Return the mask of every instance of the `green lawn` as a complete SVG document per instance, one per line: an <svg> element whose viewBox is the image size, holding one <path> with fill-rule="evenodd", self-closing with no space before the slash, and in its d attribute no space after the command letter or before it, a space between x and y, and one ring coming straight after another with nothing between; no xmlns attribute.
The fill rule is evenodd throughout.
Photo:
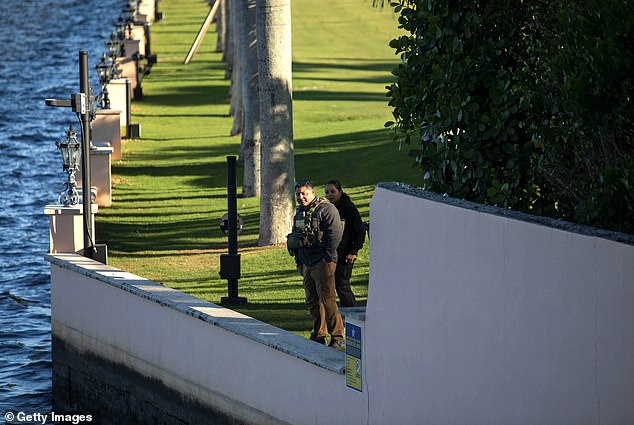
<svg viewBox="0 0 634 425"><path fill-rule="evenodd" d="M220 53L215 53L216 35L212 26L194 60L186 66L182 63L208 11L208 2L201 0L162 0L159 4L166 18L151 27L153 53L158 54L158 62L143 82L144 98L133 103L133 122L141 124L142 139L128 142L123 147L123 160L113 163L113 207L100 209L96 219L97 241L108 244L109 264L216 303L227 293L227 283L218 276L220 254L226 251L226 239L219 230L219 219L226 211L226 155L238 155L240 138L228 136L233 120L228 116L229 90ZM400 181L416 185L419 173L405 153L400 151L383 125L390 117L384 86L391 81L390 69L399 61L387 44L396 33L396 18L389 9L373 9L369 0L332 1L293 0L293 112L297 179L307 178L318 184L338 177L359 208L365 221L369 218L369 202L376 184L381 181ZM239 282L240 295L248 298L249 304L235 309L251 316L305 336L310 331L311 321L304 304L303 290L292 259L284 247L256 247L259 219L258 199L238 199L238 212L245 218L245 227L239 238L242 276ZM352 280L353 289L361 303L367 299L369 244L361 252Z"/></svg>

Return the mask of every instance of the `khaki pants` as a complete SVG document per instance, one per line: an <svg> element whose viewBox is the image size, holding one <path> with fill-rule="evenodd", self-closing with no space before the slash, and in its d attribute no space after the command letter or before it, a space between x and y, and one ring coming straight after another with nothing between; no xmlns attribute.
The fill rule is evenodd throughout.
<svg viewBox="0 0 634 425"><path fill-rule="evenodd" d="M311 334L311 339L325 344L325 339L328 334L332 335L332 340L344 339L344 331L343 322L338 310L336 299L336 295L334 274L336 265L333 263L327 263L322 260L313 266L302 265L299 270L304 279L303 284L305 291L306 299L306 303L313 320L313 328Z"/></svg>

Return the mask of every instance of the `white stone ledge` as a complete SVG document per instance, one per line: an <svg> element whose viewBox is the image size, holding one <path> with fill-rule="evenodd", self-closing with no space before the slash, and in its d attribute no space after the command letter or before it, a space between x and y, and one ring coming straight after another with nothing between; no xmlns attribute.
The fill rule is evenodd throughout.
<svg viewBox="0 0 634 425"><path fill-rule="evenodd" d="M487 205L439 194L414 187L403 183L393 182L380 182L377 187L391 191L465 209L471 210L516 220L545 226L565 231L571 232L588 236L601 238L631 245L634 245L634 235L592 227L567 221L544 216L533 215L492 205Z"/></svg>
<svg viewBox="0 0 634 425"><path fill-rule="evenodd" d="M235 334L245 337L335 373L343 375L345 371L345 354L340 351L321 345L295 334L226 308L178 291L155 282L76 254L48 254L44 258L52 264L110 285L179 312L191 316Z"/></svg>

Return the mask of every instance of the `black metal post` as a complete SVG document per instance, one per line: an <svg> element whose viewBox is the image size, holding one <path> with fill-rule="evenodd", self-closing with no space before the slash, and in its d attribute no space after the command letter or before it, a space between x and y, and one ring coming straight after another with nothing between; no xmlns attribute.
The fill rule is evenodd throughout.
<svg viewBox="0 0 634 425"><path fill-rule="evenodd" d="M149 24L145 23L143 26L144 31L145 51L145 57L147 58L151 56L151 47L150 32L150 28Z"/></svg>
<svg viewBox="0 0 634 425"><path fill-rule="evenodd" d="M147 61L147 65L144 69L144 75L148 75L152 67L157 61L157 55L151 53L151 42L150 25L146 23L144 24L145 46L145 57Z"/></svg>
<svg viewBox="0 0 634 425"><path fill-rule="evenodd" d="M131 132L131 84L129 79L126 79L126 139L132 139Z"/></svg>
<svg viewBox="0 0 634 425"><path fill-rule="evenodd" d="M238 247L237 236L238 228L237 207L236 156L227 156L227 167L228 165L227 178L228 212L228 254L222 254L220 260L220 277L228 280L228 297L221 297L221 304L243 304L247 303L247 298L238 296L238 280L240 276L240 254L238 254Z"/></svg>
<svg viewBox="0 0 634 425"><path fill-rule="evenodd" d="M135 99L139 100L142 99L143 94L141 82L142 74L140 71L140 57L138 53L133 54L133 59L135 63L135 72L137 85L134 89L134 95Z"/></svg>
<svg viewBox="0 0 634 425"><path fill-rule="evenodd" d="M131 108L132 92L131 82L128 78L125 81L126 89L126 112L125 110L126 118L126 123L125 125L126 129L126 133L125 138L128 139L140 138L140 124L132 124Z"/></svg>
<svg viewBox="0 0 634 425"><path fill-rule="evenodd" d="M227 173L227 187L228 203L227 207L228 213L228 254L237 254L238 250L237 239L237 198L236 167L236 156L227 156L227 163L228 168Z"/></svg>
<svg viewBox="0 0 634 425"><path fill-rule="evenodd" d="M154 4L154 22L157 22L163 19L163 13L159 11L159 1L157 0Z"/></svg>
<svg viewBox="0 0 634 425"><path fill-rule="evenodd" d="M90 127L89 108L90 96L88 70L88 55L86 51L79 51L79 60L80 92L84 97L84 106L81 107L80 117L82 129L82 154L81 158L82 164L82 194L83 210L84 232L84 257L93 258L94 248L92 240L93 229L92 228L92 214L91 183L90 156Z"/></svg>

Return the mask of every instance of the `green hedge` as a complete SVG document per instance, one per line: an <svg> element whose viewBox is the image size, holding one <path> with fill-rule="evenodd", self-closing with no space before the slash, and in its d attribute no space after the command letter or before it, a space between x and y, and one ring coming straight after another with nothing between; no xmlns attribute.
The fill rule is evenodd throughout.
<svg viewBox="0 0 634 425"><path fill-rule="evenodd" d="M634 233L634 146L633 141L634 7L631 1L516 1L492 0L460 2L430 0L408 1L393 4L404 34L390 42L403 61L393 72L397 80L387 88L394 120L385 124L395 130L394 138L401 145L411 145L410 154L421 167L423 187L440 193L536 214L553 216L610 229Z"/></svg>

